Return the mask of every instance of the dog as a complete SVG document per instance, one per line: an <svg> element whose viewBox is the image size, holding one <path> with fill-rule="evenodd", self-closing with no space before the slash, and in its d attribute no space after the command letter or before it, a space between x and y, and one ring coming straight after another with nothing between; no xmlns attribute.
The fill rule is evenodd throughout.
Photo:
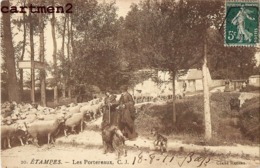
<svg viewBox="0 0 260 168"><path fill-rule="evenodd" d="M114 150L117 152L118 160L123 154L127 155L127 152L125 148L125 141L127 140L125 136L123 134L119 129L118 127L114 125L108 124L102 128L102 139L103 143L104 153L105 154L108 152L113 152Z"/></svg>
<svg viewBox="0 0 260 168"><path fill-rule="evenodd" d="M162 135L158 132L158 129L154 128L151 129L151 134L156 137L154 141L154 147L157 151L158 149L162 152L160 153L167 152L167 145L168 139Z"/></svg>

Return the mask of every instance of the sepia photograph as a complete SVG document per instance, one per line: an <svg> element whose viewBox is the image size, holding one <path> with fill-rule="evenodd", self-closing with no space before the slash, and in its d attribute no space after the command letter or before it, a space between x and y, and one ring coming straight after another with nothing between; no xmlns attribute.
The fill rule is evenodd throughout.
<svg viewBox="0 0 260 168"><path fill-rule="evenodd" d="M1 156L1 168L159 168L260 168L260 32L260 0L1 0L1 61Z"/></svg>

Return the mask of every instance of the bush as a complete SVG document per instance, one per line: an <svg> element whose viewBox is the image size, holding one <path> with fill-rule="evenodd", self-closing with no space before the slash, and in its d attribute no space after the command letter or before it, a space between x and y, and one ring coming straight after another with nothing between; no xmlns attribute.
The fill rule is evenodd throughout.
<svg viewBox="0 0 260 168"><path fill-rule="evenodd" d="M250 140L252 141L259 142L260 132L259 134L260 126L259 118L260 116L259 114L260 110L260 106L259 97L256 97L249 100L246 100L241 109L241 115L239 116L240 122L240 128L242 133L245 138Z"/></svg>
<svg viewBox="0 0 260 168"><path fill-rule="evenodd" d="M251 85L247 85L246 87L241 89L242 92L251 92L258 91L259 92L260 91L260 87L255 86Z"/></svg>
<svg viewBox="0 0 260 168"><path fill-rule="evenodd" d="M9 101L8 100L8 94L6 89L2 88L1 89L1 102Z"/></svg>
<svg viewBox="0 0 260 168"><path fill-rule="evenodd" d="M178 134L187 134L191 136L197 135L199 137L203 136L204 132L203 95L195 95L197 96L188 97L176 101L176 113L177 121L175 127L171 130L172 116L172 102L163 105L153 104L149 104L145 105L140 109L139 114L136 120L137 131L144 134L149 132L152 127L158 127L161 132L167 134L171 133ZM248 124L252 126L256 124L256 119L258 119L256 113L259 112L259 106L257 110L253 104L257 103L259 104L259 100L252 100L248 101L242 108L242 112L234 111L236 110L231 111L229 103L232 98L238 98L241 93L229 93L225 92L223 93L213 93L210 98L212 103L210 104L211 110L211 117L213 137L218 139L223 142L231 142L236 143L241 141L245 137L244 134L249 131L249 127L246 125ZM252 114L254 119L253 119L248 122L249 118L247 117L242 117L242 122L240 117L242 114L245 115ZM250 133L245 136L252 137ZM253 112L246 114L248 110ZM254 141L254 138L250 139Z"/></svg>
<svg viewBox="0 0 260 168"><path fill-rule="evenodd" d="M237 99L240 95L240 93L225 92L223 93L213 93L210 98L211 102L211 109L212 113L217 113L218 116L224 118L232 116L237 114L237 111L231 111L230 104L230 100L233 99Z"/></svg>

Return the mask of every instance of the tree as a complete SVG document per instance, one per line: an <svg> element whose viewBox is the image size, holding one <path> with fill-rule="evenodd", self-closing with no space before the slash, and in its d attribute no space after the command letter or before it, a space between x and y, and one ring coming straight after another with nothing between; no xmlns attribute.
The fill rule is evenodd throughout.
<svg viewBox="0 0 260 168"><path fill-rule="evenodd" d="M66 68L65 67L64 64L65 66L65 40L66 24L67 19L65 16L64 19L62 34L62 44L61 51L61 55L62 59L61 57L62 63L62 69ZM65 99L66 95L66 78L68 77L64 76L67 74L63 74L63 84L62 95Z"/></svg>
<svg viewBox="0 0 260 168"><path fill-rule="evenodd" d="M69 60L68 68L69 72L68 73L68 81L67 79L68 87L68 97L71 98L71 51L70 49L72 45L71 43L72 29L71 31L72 25L71 18L70 14L66 15L68 16L67 27L67 52L68 62Z"/></svg>
<svg viewBox="0 0 260 168"><path fill-rule="evenodd" d="M176 121L175 98L175 78L179 75L181 75L190 68L195 67L200 67L203 59L204 34L206 33L206 29L219 23L222 16L220 11L221 7L221 2L215 1L210 2L198 1L200 2L187 0L188 1L180 0L179 2L167 0L159 2L156 0L146 0L139 5L139 9L133 8L138 14L139 24L138 28L132 31L138 31L140 32L137 37L137 41L139 41L139 50L142 52L141 57L147 57L146 60L150 67L161 70L168 71L171 73L173 88L173 125ZM208 9L204 9L206 5ZM128 16L134 12L133 10Z"/></svg>
<svg viewBox="0 0 260 168"><path fill-rule="evenodd" d="M119 47L122 50L119 50L120 58L121 62L124 62L125 67L128 72L130 71L134 71L145 68L149 68L148 64L146 63L148 62L147 57L142 56L142 48L139 46L142 46L140 38L140 30L141 20L140 18L141 12L138 8L138 5L134 4L131 5L131 10L130 10L125 18L119 18L119 23L120 27L118 35Z"/></svg>
<svg viewBox="0 0 260 168"><path fill-rule="evenodd" d="M91 85L97 86L103 90L108 87L113 89L117 89L122 83L122 78L121 64L119 60L118 50L118 42L117 37L119 29L119 23L116 18L117 17L115 3L103 3L99 4L95 1L77 1L77 6L76 6L73 14L71 20L73 28L72 30L77 30L72 32L71 41L72 45L71 72L71 77L73 80L75 86L78 86L82 84ZM79 18L85 18L84 22Z"/></svg>
<svg viewBox="0 0 260 168"><path fill-rule="evenodd" d="M27 37L28 23L28 18L25 13L21 14L23 15L22 19L18 17L19 18L11 18L11 24L15 25L15 29L19 31L19 32L23 32L23 40L18 42L16 45L14 42L15 56L15 61L23 61L24 59L27 44L26 35ZM22 96L23 94L23 84L24 72L22 68L20 69L19 70L19 86L21 94ZM22 0L17 2L16 6L19 5L26 5L26 0Z"/></svg>
<svg viewBox="0 0 260 168"><path fill-rule="evenodd" d="M23 29L23 39L22 44L23 42L22 47L22 52L19 60L22 61L23 61L25 53L26 45L26 40L27 30L26 26L27 18L25 13L23 13L23 19L20 21L18 21L19 26L21 22L22 23ZM22 96L23 94L23 71L22 67L19 71L19 75L20 75L19 79L19 83L21 94ZM26 2L26 0L24 0L22 4L25 6Z"/></svg>
<svg viewBox="0 0 260 168"><path fill-rule="evenodd" d="M40 43L40 47L39 51L40 49L39 55L40 53L40 60L43 64L45 62L45 58L44 53L45 50L44 45L44 26L45 28L44 18L43 14L39 14L39 30L40 38L39 36L40 40L39 38ZM40 72L40 79L41 95L41 102L42 106L46 106L47 105L46 98L46 74L45 69L41 69ZM43 3L43 1L40 2Z"/></svg>
<svg viewBox="0 0 260 168"><path fill-rule="evenodd" d="M36 23L35 24L34 20L35 22L34 17L33 17L31 12L29 12L29 31L30 45L30 49L31 61L32 65L33 65L35 54L34 49L34 31ZM31 86L32 84L31 91L31 99L32 103L35 103L35 70L33 66L32 66L31 69ZM29 1L29 5L31 2L32 1Z"/></svg>
<svg viewBox="0 0 260 168"><path fill-rule="evenodd" d="M35 58L35 49L34 38L35 34L40 36L40 41L39 39L40 44L39 59L41 60L45 58L42 58L42 57L44 50L43 46L44 40L43 30L42 28L46 25L40 21L45 21L47 15L37 15L30 13L29 13L28 17L24 12L23 15L22 19L18 18L12 18L12 23L16 26L16 30L24 32L23 33L23 41L17 42L19 43L15 46L15 50L16 60L21 62L24 58L27 44L26 39L27 34L27 30L29 30L30 45L30 49L31 61L34 62ZM24 74L23 73L23 69L19 69L20 78L19 82L21 91L22 94L23 92L23 78ZM35 100L34 87L30 87L32 91L31 97L33 103ZM31 78L32 79L37 79L38 76L34 76L36 75L32 73L36 71L35 70L32 66L31 73L32 71ZM46 99L42 89L42 100L44 101L41 103L46 105ZM20 3L24 5L26 5L27 0L22 0L17 2ZM40 5L44 3L40 0L33 2ZM42 78L42 71L44 70L41 70L39 77ZM31 80L31 84L35 85L35 84L34 80ZM28 1L29 5L30 1Z"/></svg>
<svg viewBox="0 0 260 168"><path fill-rule="evenodd" d="M208 33L208 64L211 75L213 79L246 79L251 75L254 73L254 68L256 65L255 53L257 52L256 48L248 47L224 47L223 42L224 44L223 30L217 30L211 29Z"/></svg>
<svg viewBox="0 0 260 168"><path fill-rule="evenodd" d="M252 74L255 75L256 74L260 74L260 64L257 66L255 66Z"/></svg>
<svg viewBox="0 0 260 168"><path fill-rule="evenodd" d="M12 41L12 35L10 17L10 13L6 13L2 15L2 29L3 33L2 42L2 51L3 55L6 65L7 73L8 77L7 81L8 91L8 100L11 101L16 101L18 104L21 100L20 92L19 90L19 86L17 80L15 65L15 56L14 49ZM9 0L5 0L7 1L1 1L1 6L10 6L10 4Z"/></svg>
<svg viewBox="0 0 260 168"><path fill-rule="evenodd" d="M56 57L57 51L57 44L56 40L55 25L56 20L55 15L55 13L52 13L51 24L52 37L53 43L53 67L54 71L53 75L55 80L54 93L54 103L58 103L58 87L57 78L58 74L57 70L58 72L57 63L57 55ZM54 0L52 0L52 4L54 7Z"/></svg>
<svg viewBox="0 0 260 168"><path fill-rule="evenodd" d="M61 49L58 51L57 56L58 60L60 63L60 65L58 65L58 76L60 77L59 80L61 82L62 96L64 99L66 96L66 87L69 74L70 73L64 70L67 69L65 61L66 58L65 53L65 49L66 27L68 30L67 26L68 14L63 14L58 20L57 18L56 26L58 34L59 37L60 35L62 40L61 45ZM58 2L61 3L58 5L66 5L64 4L65 2L63 1ZM69 47L68 45L67 47Z"/></svg>
<svg viewBox="0 0 260 168"><path fill-rule="evenodd" d="M205 134L205 140L208 141L211 139L212 135L211 121L210 104L209 86L208 81L208 76L207 69L208 71L207 62L207 36L204 41L204 56L202 68L203 80L203 86L204 108L204 116Z"/></svg>

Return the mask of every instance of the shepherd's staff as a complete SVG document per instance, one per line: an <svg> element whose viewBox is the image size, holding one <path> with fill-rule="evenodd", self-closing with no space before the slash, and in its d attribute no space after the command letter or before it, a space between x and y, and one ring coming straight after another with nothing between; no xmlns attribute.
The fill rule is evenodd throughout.
<svg viewBox="0 0 260 168"><path fill-rule="evenodd" d="M109 111L109 125L110 123L110 103L108 103Z"/></svg>

